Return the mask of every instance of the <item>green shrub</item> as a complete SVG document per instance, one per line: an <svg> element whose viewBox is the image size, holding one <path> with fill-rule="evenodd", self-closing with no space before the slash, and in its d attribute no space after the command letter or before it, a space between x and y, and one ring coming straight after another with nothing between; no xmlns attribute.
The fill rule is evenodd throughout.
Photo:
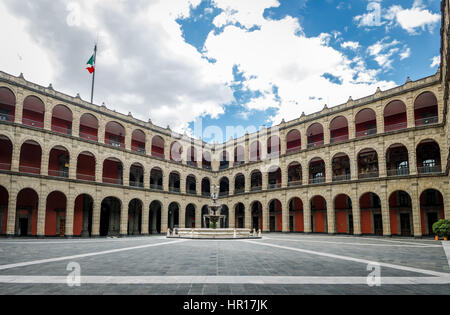
<svg viewBox="0 0 450 315"><path fill-rule="evenodd" d="M450 234L450 220L448 220L440 219L439 221L433 224L432 228L434 233L439 236L442 237L448 237Z"/></svg>

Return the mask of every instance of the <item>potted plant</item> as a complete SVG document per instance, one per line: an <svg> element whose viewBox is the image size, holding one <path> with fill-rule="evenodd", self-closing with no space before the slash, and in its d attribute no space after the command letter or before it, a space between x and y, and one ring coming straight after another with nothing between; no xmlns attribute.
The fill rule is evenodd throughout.
<svg viewBox="0 0 450 315"><path fill-rule="evenodd" d="M432 229L433 227L433 232L439 237L443 237L445 241L447 241L450 234L450 220L440 219L440 220L433 224Z"/></svg>

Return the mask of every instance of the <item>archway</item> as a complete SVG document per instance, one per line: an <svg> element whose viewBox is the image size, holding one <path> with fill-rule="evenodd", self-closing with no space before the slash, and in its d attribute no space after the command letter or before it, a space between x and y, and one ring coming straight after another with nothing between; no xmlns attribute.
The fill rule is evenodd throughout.
<svg viewBox="0 0 450 315"><path fill-rule="evenodd" d="M381 201L378 195L372 192L368 192L361 196L359 202L360 203L361 229L362 234L368 234L383 235L383 223L381 211Z"/></svg>
<svg viewBox="0 0 450 315"><path fill-rule="evenodd" d="M55 146L50 152L49 158L48 173L49 176L65 178L69 178L69 164L70 160L69 151L65 148L61 146Z"/></svg>
<svg viewBox="0 0 450 315"><path fill-rule="evenodd" d="M46 203L45 228L45 236L56 236L63 237L65 234L66 220L66 216L67 198L63 193L58 191L54 191L48 195Z"/></svg>
<svg viewBox="0 0 450 315"><path fill-rule="evenodd" d="M92 197L86 194L82 194L77 197L75 201L74 210L74 218L73 235L76 236L88 237L91 236L92 230L92 221L93 207L94 201Z"/></svg>
<svg viewBox="0 0 450 315"><path fill-rule="evenodd" d="M407 192L399 190L392 193L389 198L389 206L390 222L391 234L394 235L409 236L413 235L413 219L411 198Z"/></svg>
<svg viewBox="0 0 450 315"><path fill-rule="evenodd" d="M125 148L125 128L120 124L116 122L108 122L105 128L105 144L118 148Z"/></svg>
<svg viewBox="0 0 450 315"><path fill-rule="evenodd" d="M162 206L161 202L157 201L154 201L150 204L149 209L150 213L149 214L149 234L160 234L161 232L161 214Z"/></svg>
<svg viewBox="0 0 450 315"><path fill-rule="evenodd" d="M347 120L344 116L339 116L335 118L334 118L330 124L330 142L333 143L337 143L345 141L349 139L348 121Z"/></svg>
<svg viewBox="0 0 450 315"><path fill-rule="evenodd" d="M290 219L289 224L289 228L290 232L304 232L304 220L303 203L301 199L297 197L293 197L289 202L289 215Z"/></svg>
<svg viewBox="0 0 450 315"><path fill-rule="evenodd" d="M84 139L96 142L98 141L98 126L99 128L98 120L94 115L87 113L82 115L80 119L79 136Z"/></svg>
<svg viewBox="0 0 450 315"><path fill-rule="evenodd" d="M127 231L128 235L140 235L141 233L142 219L142 210L143 204L141 200L137 199L134 199L129 202L128 209L128 226Z"/></svg>
<svg viewBox="0 0 450 315"><path fill-rule="evenodd" d="M11 170L12 156L13 147L12 143L8 137L1 135L0 136L0 170Z"/></svg>
<svg viewBox="0 0 450 315"><path fill-rule="evenodd" d="M325 198L321 196L315 196L310 200L311 206L311 231L314 233L328 233L327 216L327 204Z"/></svg>
<svg viewBox="0 0 450 315"><path fill-rule="evenodd" d="M7 226L8 210L9 198L9 194L6 188L2 186L0 186L0 235L5 235L7 232Z"/></svg>
<svg viewBox="0 0 450 315"><path fill-rule="evenodd" d="M179 205L176 203L174 202L170 204L168 210L168 228L172 230L175 228L179 228Z"/></svg>
<svg viewBox="0 0 450 315"><path fill-rule="evenodd" d="M187 205L185 213L185 228L195 228L196 224L195 215L196 208L194 204L190 204L188 205Z"/></svg>
<svg viewBox="0 0 450 315"><path fill-rule="evenodd" d="M15 230L15 234L19 236L29 236L37 234L37 219L38 209L39 197L35 190L27 188L20 191L17 196L16 207L16 215Z"/></svg>
<svg viewBox="0 0 450 315"><path fill-rule="evenodd" d="M282 232L282 206L281 202L277 199L273 199L269 204L269 228L270 232Z"/></svg>
<svg viewBox="0 0 450 315"><path fill-rule="evenodd" d="M352 207L352 202L349 196L345 194L341 194L336 196L334 200L334 206L336 225L336 233L341 234L353 234L354 232L353 218Z"/></svg>
<svg viewBox="0 0 450 315"><path fill-rule="evenodd" d="M400 100L390 102L385 108L384 111L384 128L386 132L407 128L407 120L406 105Z"/></svg>
<svg viewBox="0 0 450 315"><path fill-rule="evenodd" d="M100 222L100 236L120 236L121 209L122 205L120 200L114 197L108 197L103 200L101 205Z"/></svg>
<svg viewBox="0 0 450 315"><path fill-rule="evenodd" d="M422 235L434 235L432 225L440 219L445 219L444 208L444 201L443 196L438 190L432 189L424 190L420 196L421 227L422 225Z"/></svg>
<svg viewBox="0 0 450 315"><path fill-rule="evenodd" d="M1 121L5 121L14 122L15 118L15 113L16 99L14 94L12 91L5 87L1 87L0 90L0 119Z"/></svg>
<svg viewBox="0 0 450 315"><path fill-rule="evenodd" d="M55 132L64 134L68 135L72 135L72 114L71 110L67 107L63 105L57 105L53 108L51 126L51 130Z"/></svg>
<svg viewBox="0 0 450 315"><path fill-rule="evenodd" d="M28 96L23 103L23 108L22 123L25 125L34 127L39 128L44 128L45 105L40 99L34 96Z"/></svg>
<svg viewBox="0 0 450 315"><path fill-rule="evenodd" d="M257 230L255 231L263 230L263 215L262 206L261 202L257 201L256 201L252 203L251 207L251 211L252 225L251 224L252 229Z"/></svg>
<svg viewBox="0 0 450 315"><path fill-rule="evenodd" d="M41 165L42 151L40 146L37 142L29 140L24 143L21 148L20 154L19 171L23 173L34 174L40 174L41 169Z"/></svg>
<svg viewBox="0 0 450 315"><path fill-rule="evenodd" d="M235 208L235 227L238 228L244 228L245 226L245 207L243 203L238 203Z"/></svg>

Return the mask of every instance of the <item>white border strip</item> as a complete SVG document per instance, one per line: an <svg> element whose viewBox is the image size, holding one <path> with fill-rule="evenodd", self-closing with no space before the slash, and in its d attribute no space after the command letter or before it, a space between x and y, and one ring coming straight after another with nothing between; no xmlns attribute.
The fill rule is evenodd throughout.
<svg viewBox="0 0 450 315"><path fill-rule="evenodd" d="M367 285L367 277L334 277L282 276L82 276L80 284L136 285L149 284L245 284L268 285L300 285L311 284L346 285ZM0 284L67 284L67 276L19 276L12 275L8 276L0 276ZM381 285L423 285L450 284L450 278L438 277L381 277Z"/></svg>
<svg viewBox="0 0 450 315"><path fill-rule="evenodd" d="M178 243L185 242L185 240L178 240L176 241L172 241L154 244L150 244L138 246L123 248L104 251L83 254L54 258L39 260L17 263L4 265L0 265L0 270L3 270L15 268L27 266L54 262L68 260L72 260L82 258L95 256L116 253L120 252L146 248L159 246L166 245L176 244Z"/></svg>
<svg viewBox="0 0 450 315"><path fill-rule="evenodd" d="M380 262L373 261L345 256L309 250L283 246L261 242L246 240L242 242L245 242L255 244L262 246L266 246L293 251L320 256L336 259L344 260L349 261L366 264L367 265L376 263L384 267L405 271L424 274L439 277L444 277L450 279L450 273L439 272L417 268L398 265Z"/></svg>

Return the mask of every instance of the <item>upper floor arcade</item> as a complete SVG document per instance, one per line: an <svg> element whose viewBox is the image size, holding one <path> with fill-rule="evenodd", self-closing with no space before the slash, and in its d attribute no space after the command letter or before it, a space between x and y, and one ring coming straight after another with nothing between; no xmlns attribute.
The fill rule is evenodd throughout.
<svg viewBox="0 0 450 315"><path fill-rule="evenodd" d="M218 172L231 168L337 145L353 141L360 141L381 135L421 128L439 127L443 121L443 107L441 86L437 75L413 82L409 81L404 85L385 92L377 91L374 95L354 101L350 100L345 104L310 115L269 128L263 128L258 132L221 144L210 145L156 126L150 122L145 123L133 118L130 114L126 116L102 107L83 102L79 97L73 98L57 92L50 88L46 89L20 79L0 72L0 121L14 123L37 129L42 129L97 144L189 167Z"/></svg>

